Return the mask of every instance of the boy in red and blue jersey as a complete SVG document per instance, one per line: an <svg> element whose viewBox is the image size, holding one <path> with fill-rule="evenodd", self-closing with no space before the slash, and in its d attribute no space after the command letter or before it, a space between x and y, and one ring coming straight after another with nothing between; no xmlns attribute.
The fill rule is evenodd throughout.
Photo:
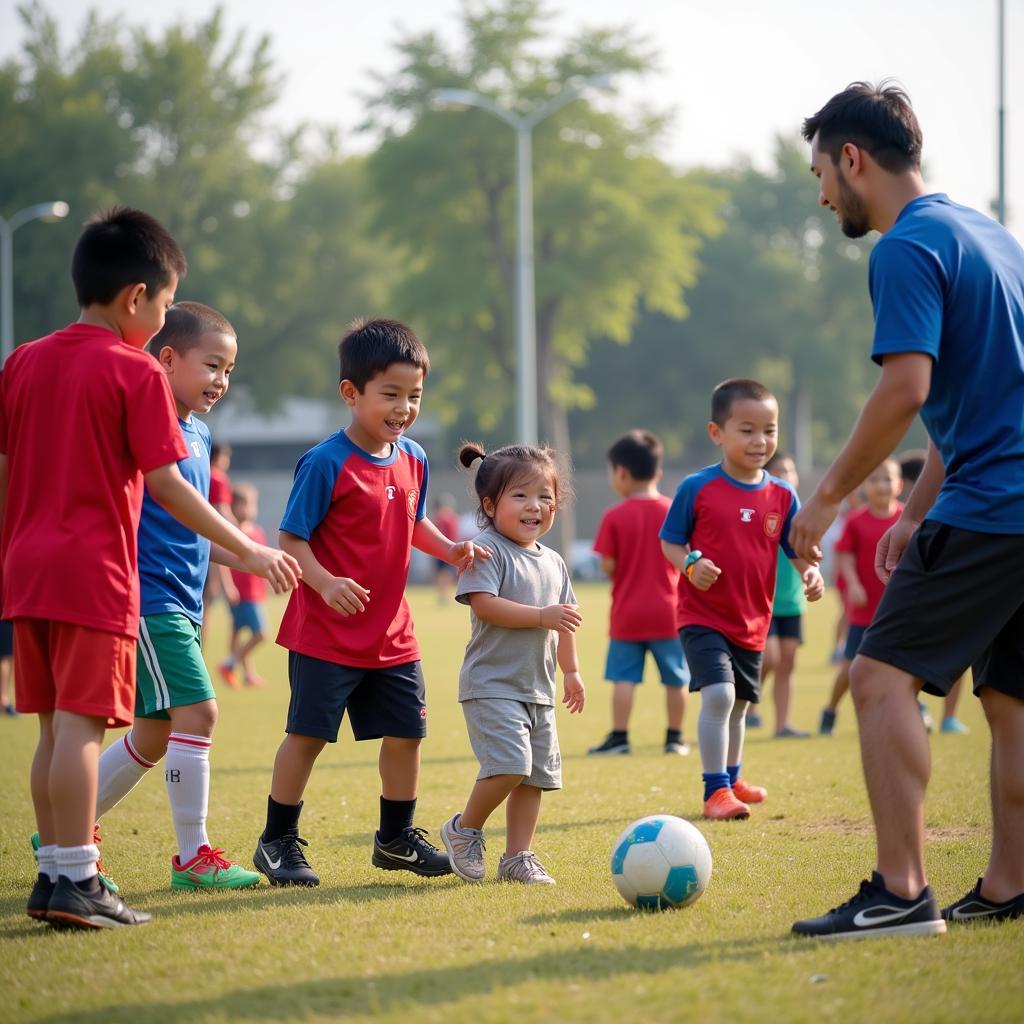
<svg viewBox="0 0 1024 1024"><path fill-rule="evenodd" d="M748 818L751 804L766 800L767 790L749 784L740 776L747 704L759 702L760 666L772 613L779 546L794 561L809 600L819 600L825 587L819 569L796 557L786 538L791 520L800 503L791 485L767 473L763 468L777 448L778 404L770 390L750 379L729 379L713 391L709 436L722 451L722 461L682 480L660 533L664 554L681 572L679 587L680 635L691 674L691 690L702 692L698 731L704 783L704 816L713 819Z"/></svg>
<svg viewBox="0 0 1024 1024"><path fill-rule="evenodd" d="M417 418L429 361L424 345L411 329L395 320L371 320L352 323L339 348L341 368L340 396L351 409L351 424L323 441L300 458L281 527L281 546L298 559L306 581L291 597L276 641L289 651L290 700L285 737L276 757L265 829L258 842L253 864L275 884L319 885L319 878L304 856L298 830L304 790L316 759L326 743L336 742L343 714L348 712L356 740L382 739L380 825L374 838L372 862L377 867L434 876L450 873L449 860L413 824L419 777L419 748L426 731L425 691L416 637L404 593L413 546L462 570L482 551L469 542L450 542L424 514L429 467L424 449L403 435Z"/></svg>

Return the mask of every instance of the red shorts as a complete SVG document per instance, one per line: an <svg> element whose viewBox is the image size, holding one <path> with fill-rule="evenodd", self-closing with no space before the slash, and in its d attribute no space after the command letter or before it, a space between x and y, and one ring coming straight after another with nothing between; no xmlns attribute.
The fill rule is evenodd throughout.
<svg viewBox="0 0 1024 1024"><path fill-rule="evenodd" d="M136 639L59 621L19 618L14 625L14 652L16 707L20 713L45 713L59 710L81 715L106 719L108 727L125 727L133 724L135 692Z"/></svg>

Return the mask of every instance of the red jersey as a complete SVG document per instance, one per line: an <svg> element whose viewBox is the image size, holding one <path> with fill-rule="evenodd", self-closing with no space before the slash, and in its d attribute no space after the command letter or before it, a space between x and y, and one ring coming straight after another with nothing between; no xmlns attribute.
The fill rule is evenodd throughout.
<svg viewBox="0 0 1024 1024"><path fill-rule="evenodd" d="M623 641L642 641L671 638L677 635L677 591L680 573L664 556L658 534L671 504L670 498L660 495L655 498L633 497L608 510L602 518L592 547L598 555L616 560L611 582L610 638Z"/></svg>
<svg viewBox="0 0 1024 1024"><path fill-rule="evenodd" d="M332 575L351 578L371 592L365 611L346 617L326 605L319 594L304 582L291 594L276 642L289 650L345 666L375 668L419 660L419 650L404 592L411 558L411 540L416 523L423 517L428 480L427 456L421 447L406 437L401 438L387 457L377 458L357 447L341 429L300 458L280 529L307 540L316 558Z"/></svg>
<svg viewBox="0 0 1024 1024"><path fill-rule="evenodd" d="M209 502L216 507L231 506L232 500L232 489L228 475L222 470L211 466L210 473L210 485Z"/></svg>
<svg viewBox="0 0 1024 1024"><path fill-rule="evenodd" d="M1 547L3 562L3 606L6 617L54 620L133 637L138 636L139 584L137 565L137 533L143 495L142 474L188 457L166 375L152 355L130 346L106 328L77 323L46 337L18 347L6 362L0 382L0 449L8 458L8 482Z"/></svg>
<svg viewBox="0 0 1024 1024"><path fill-rule="evenodd" d="M454 512L449 509L438 509L432 519L433 523L446 538L451 541L459 541L459 522L458 517Z"/></svg>
<svg viewBox="0 0 1024 1024"><path fill-rule="evenodd" d="M721 575L708 591L698 591L685 576L680 576L678 592L679 626L701 625L718 631L737 647L763 651L770 622L776 582L778 551L780 545L788 557L796 557L787 540L790 524L800 504L791 485L765 472L759 484L745 484L730 477L717 463L685 478L676 493L660 534L662 539L700 551L721 569Z"/></svg>
<svg viewBox="0 0 1024 1024"><path fill-rule="evenodd" d="M876 548L883 534L896 523L904 507L902 503L896 502L896 509L891 516L878 517L866 506L859 507L847 517L842 534L835 547L836 552L845 552L854 555L856 576L868 595L865 605L856 606L851 603L847 595L846 608L850 626L868 626L872 620L883 593L885 585L879 578L874 568Z"/></svg>
<svg viewBox="0 0 1024 1024"><path fill-rule="evenodd" d="M263 602L266 598L267 586L265 578L239 570L231 569L231 576L238 593L240 601L257 602ZM267 541L265 533L259 525L253 522L238 524L242 532L256 543L265 545Z"/></svg>

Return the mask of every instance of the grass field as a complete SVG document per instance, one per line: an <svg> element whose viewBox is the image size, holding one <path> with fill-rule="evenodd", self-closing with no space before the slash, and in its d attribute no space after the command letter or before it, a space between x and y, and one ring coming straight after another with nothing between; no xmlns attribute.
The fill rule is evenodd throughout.
<svg viewBox="0 0 1024 1024"><path fill-rule="evenodd" d="M559 715L566 790L546 797L535 848L558 881L558 887L470 886L452 877L432 881L377 871L369 863L378 796L375 743L355 745L345 725L341 742L323 753L307 792L302 831L323 884L316 890L259 889L238 893L171 893L168 860L175 848L162 777L158 770L103 821L105 863L131 901L155 914L148 928L96 934L57 933L24 917L23 904L35 872L27 840L33 828L27 778L36 729L33 718L0 721L5 783L0 792L0 1020L95 1024L186 1019L192 1022L310 1020L447 1021L1020 1021L1024 1016L1024 922L960 928L940 938L825 944L789 938L790 923L848 899L873 863L873 836L860 770L852 708L844 704L834 739L776 741L763 730L748 732L744 774L771 792L748 822L702 822L698 760L662 755L663 705L659 685L649 678L637 699L631 758L592 759L584 752L608 730L608 690L602 679L607 594L604 587L583 586L579 595L586 619L579 640L589 701L583 716ZM271 683L266 691L225 692L214 749L209 833L235 859L248 863L263 823L273 755L281 737L287 697L283 652L268 644L257 661ZM927 817L929 878L943 904L971 887L987 860L987 735L977 702L968 694L961 705L970 736L933 736L933 773ZM418 821L432 832L464 801L476 771L456 699L457 675L468 626L464 608L437 605L431 591L413 591L411 598L423 651L430 710ZM706 896L685 911L651 915L630 910L612 886L607 863L614 838L630 820L658 811L693 819L710 840L715 870ZM795 722L810 729L831 679L825 652L835 609L828 598L812 610L799 670ZM492 876L504 842L500 813L489 828L488 868ZM214 657L223 649L226 623L220 607L210 616L209 645ZM689 709L685 733L692 739L699 697Z"/></svg>

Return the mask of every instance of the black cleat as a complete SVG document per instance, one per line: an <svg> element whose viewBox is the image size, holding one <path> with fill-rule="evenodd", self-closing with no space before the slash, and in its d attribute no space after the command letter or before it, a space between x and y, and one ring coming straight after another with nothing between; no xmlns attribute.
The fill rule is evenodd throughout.
<svg viewBox="0 0 1024 1024"><path fill-rule="evenodd" d="M41 872L38 876L28 900L26 907L26 913L34 919L42 921L46 919L49 903L57 883L50 881L48 874Z"/></svg>
<svg viewBox="0 0 1024 1024"><path fill-rule="evenodd" d="M612 733L609 733L607 737L603 740L601 744L588 748L587 753L589 755L601 756L610 755L628 755L632 752L628 741L616 739Z"/></svg>
<svg viewBox="0 0 1024 1024"><path fill-rule="evenodd" d="M308 846L307 841L293 834L287 834L276 840L268 842L260 838L253 859L254 866L267 877L272 885L318 886L321 880L308 862L301 848Z"/></svg>
<svg viewBox="0 0 1024 1024"><path fill-rule="evenodd" d="M91 929L114 928L146 924L151 921L151 914L131 909L116 895L110 892L97 881L95 890L86 892L65 876L60 876L54 888L46 914L46 922L55 927Z"/></svg>
<svg viewBox="0 0 1024 1024"><path fill-rule="evenodd" d="M858 893L844 904L819 917L795 922L792 929L794 934L825 939L853 939L871 937L936 935L945 933L946 925L940 914L931 889L927 885L915 899L905 900L889 892L885 887L883 878L876 870L869 881L863 881Z"/></svg>
<svg viewBox="0 0 1024 1024"><path fill-rule="evenodd" d="M995 903L982 896L980 891L982 882L980 877L972 890L949 906L942 909L941 916L946 922L959 924L983 920L999 922L1018 918L1024 916L1024 892L1004 903Z"/></svg>
<svg viewBox="0 0 1024 1024"><path fill-rule="evenodd" d="M400 835L386 845L380 842L379 833L375 833L372 858L372 865L385 870L407 870L419 875L431 877L450 874L452 870L448 854L434 846L426 839L426 830L409 826Z"/></svg>

